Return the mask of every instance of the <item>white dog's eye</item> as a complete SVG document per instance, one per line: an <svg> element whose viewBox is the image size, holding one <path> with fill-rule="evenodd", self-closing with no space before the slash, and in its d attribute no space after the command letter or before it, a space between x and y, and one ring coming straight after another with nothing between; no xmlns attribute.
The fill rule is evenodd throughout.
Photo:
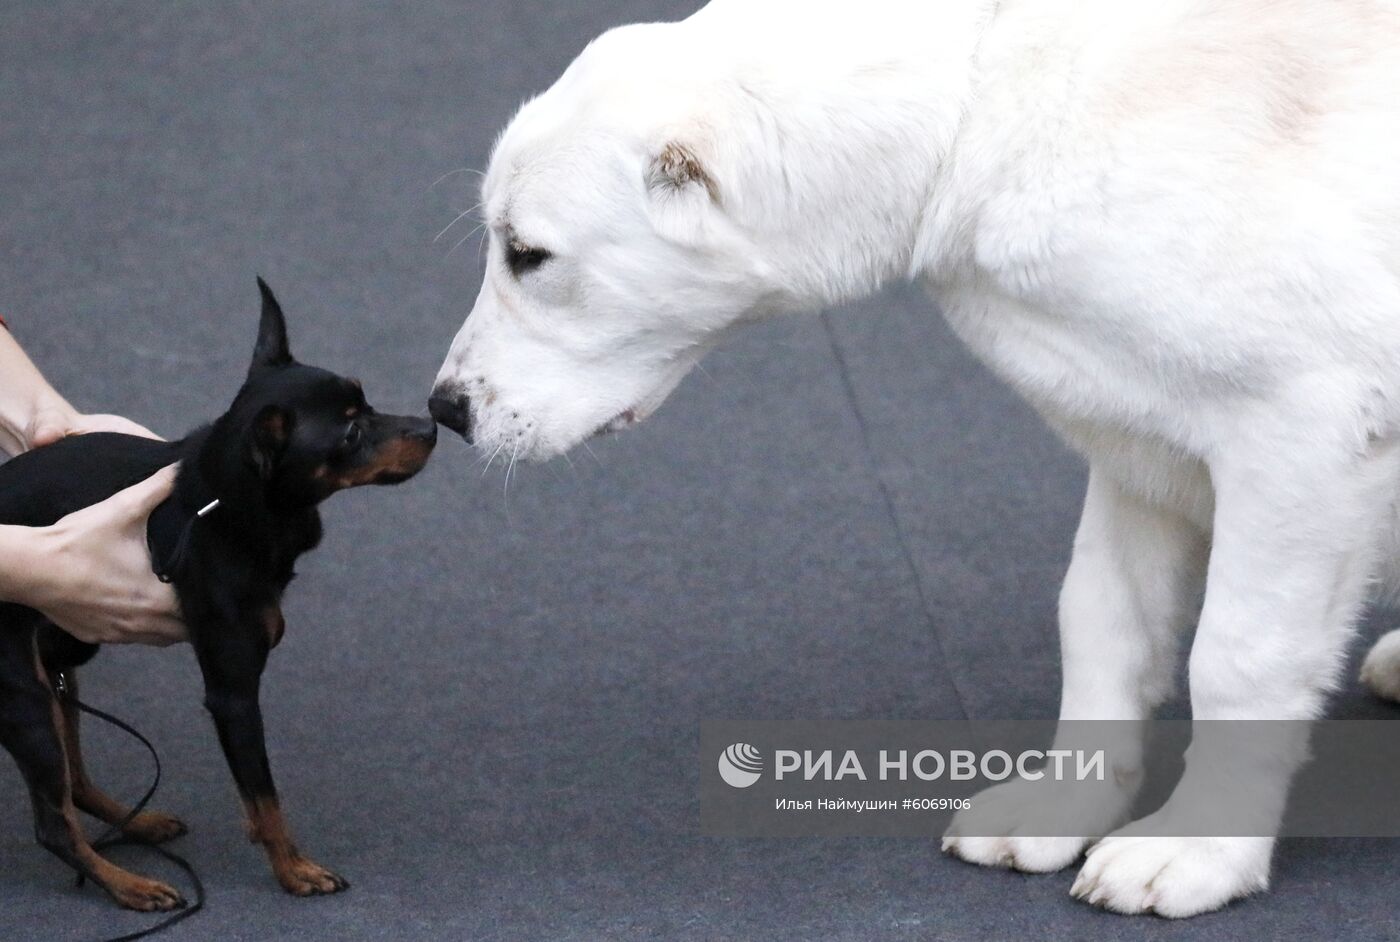
<svg viewBox="0 0 1400 942"><path fill-rule="evenodd" d="M552 257L551 253L544 249L528 246L515 239L507 241L506 250L506 259L509 269L517 277L539 268Z"/></svg>

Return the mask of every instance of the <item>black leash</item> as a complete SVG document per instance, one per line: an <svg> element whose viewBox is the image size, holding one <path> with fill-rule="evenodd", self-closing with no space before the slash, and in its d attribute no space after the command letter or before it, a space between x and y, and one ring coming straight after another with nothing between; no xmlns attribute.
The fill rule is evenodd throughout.
<svg viewBox="0 0 1400 942"><path fill-rule="evenodd" d="M183 528L169 558L164 565L157 568L156 575L160 582L170 584L184 564L184 559L189 547L196 523L221 506L220 499L215 499L191 516ZM155 558L155 549L151 546L152 557Z"/></svg>
<svg viewBox="0 0 1400 942"><path fill-rule="evenodd" d="M87 705L72 695L64 674L60 672L54 678L55 693L63 700L75 706L79 711L112 725L139 741L149 753L154 763L153 781L142 797L121 821L111 826L96 840L91 843L92 849L99 851L116 846L139 846L152 851L184 871L189 878L194 890L194 902L149 928L106 940L104 942L131 942L162 932L200 911L205 903L205 890L202 882L192 865L182 857L161 846L134 841L123 833L125 827L144 810L157 792L162 777L162 766L157 750L147 738L129 724L103 711ZM79 874L75 885L80 888L86 883L86 875Z"/></svg>

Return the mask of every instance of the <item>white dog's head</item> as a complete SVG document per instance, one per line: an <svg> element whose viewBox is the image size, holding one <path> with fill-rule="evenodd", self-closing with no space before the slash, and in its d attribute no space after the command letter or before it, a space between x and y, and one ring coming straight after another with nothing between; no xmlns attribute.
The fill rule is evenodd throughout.
<svg viewBox="0 0 1400 942"><path fill-rule="evenodd" d="M483 184L483 205L490 241L486 273L475 307L455 339L433 390L434 416L485 448L538 460L560 454L593 434L628 426L652 413L729 326L771 304L763 264L750 241L722 210L724 195L706 160L703 136L671 123L682 86L657 72L674 68L648 38L664 39L665 24L618 29L591 45L551 90L525 106L500 138Z"/></svg>
<svg viewBox="0 0 1400 942"><path fill-rule="evenodd" d="M842 28L819 41L792 37L794 17L776 19L767 34L785 37L776 47L750 21L753 49L738 50L743 33L703 13L683 23L634 25L610 31L587 48L551 89L524 106L497 143L482 189L489 250L483 287L436 380L431 406L435 418L485 449L535 461L558 455L596 433L629 426L653 412L727 329L740 322L850 296L908 269L914 227L929 178L920 158L936 135L917 121L874 120L873 113L916 114L900 96L927 95L925 83L901 80L891 68L833 67L832 51L853 47ZM743 5L728 5L727 12L748 16Z"/></svg>

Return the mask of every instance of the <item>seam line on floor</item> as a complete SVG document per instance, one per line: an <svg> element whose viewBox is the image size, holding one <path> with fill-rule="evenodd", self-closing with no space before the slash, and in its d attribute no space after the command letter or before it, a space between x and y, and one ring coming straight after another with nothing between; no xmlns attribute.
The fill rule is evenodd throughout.
<svg viewBox="0 0 1400 942"><path fill-rule="evenodd" d="M861 441L862 450L888 514L900 549L910 573L924 617L942 658L961 717L965 721L971 720L943 634L938 627L911 544L899 517L892 490L886 481L876 460L867 421L861 407L845 354L836 336L829 312L823 311L820 317Z"/></svg>

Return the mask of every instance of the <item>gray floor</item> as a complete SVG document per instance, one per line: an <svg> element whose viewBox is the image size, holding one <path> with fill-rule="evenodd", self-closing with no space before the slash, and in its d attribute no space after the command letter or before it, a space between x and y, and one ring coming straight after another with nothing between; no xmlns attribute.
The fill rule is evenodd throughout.
<svg viewBox="0 0 1400 942"><path fill-rule="evenodd" d="M88 697L138 722L164 750L168 779L160 803L193 823L182 845L209 884L209 908L170 939L1223 939L1400 938L1394 843L1302 840L1283 845L1271 895L1183 925L1098 914L1069 900L1070 873L1041 878L983 871L942 858L928 840L728 841L697 838L697 725L702 718L956 718L1044 716L1056 704L1055 604L1084 472L1011 396L966 356L914 291L900 291L848 310L758 329L712 360L647 427L550 466L517 469L509 488L455 440L410 487L338 497L327 509L329 537L289 596L289 634L265 682L274 766L303 845L355 882L348 895L304 902L283 896L241 833L233 792L206 718L189 652L111 651L89 672ZM0 14L0 309L57 383L85 408L123 411L170 435L219 411L237 386L252 341L257 272L279 289L302 358L358 374L381 405L417 409L475 290L480 271L469 222L433 238L472 198L473 175L444 172L484 165L493 136L525 94L544 87L589 37L610 24L685 13L683 0L532 0L65 4L9 0ZM33 847L18 774L0 765L0 939L87 940L140 926ZM122 739L99 734L93 762L118 792L140 792L145 759ZM1335 716L1398 715L1351 688L1340 694Z"/></svg>

